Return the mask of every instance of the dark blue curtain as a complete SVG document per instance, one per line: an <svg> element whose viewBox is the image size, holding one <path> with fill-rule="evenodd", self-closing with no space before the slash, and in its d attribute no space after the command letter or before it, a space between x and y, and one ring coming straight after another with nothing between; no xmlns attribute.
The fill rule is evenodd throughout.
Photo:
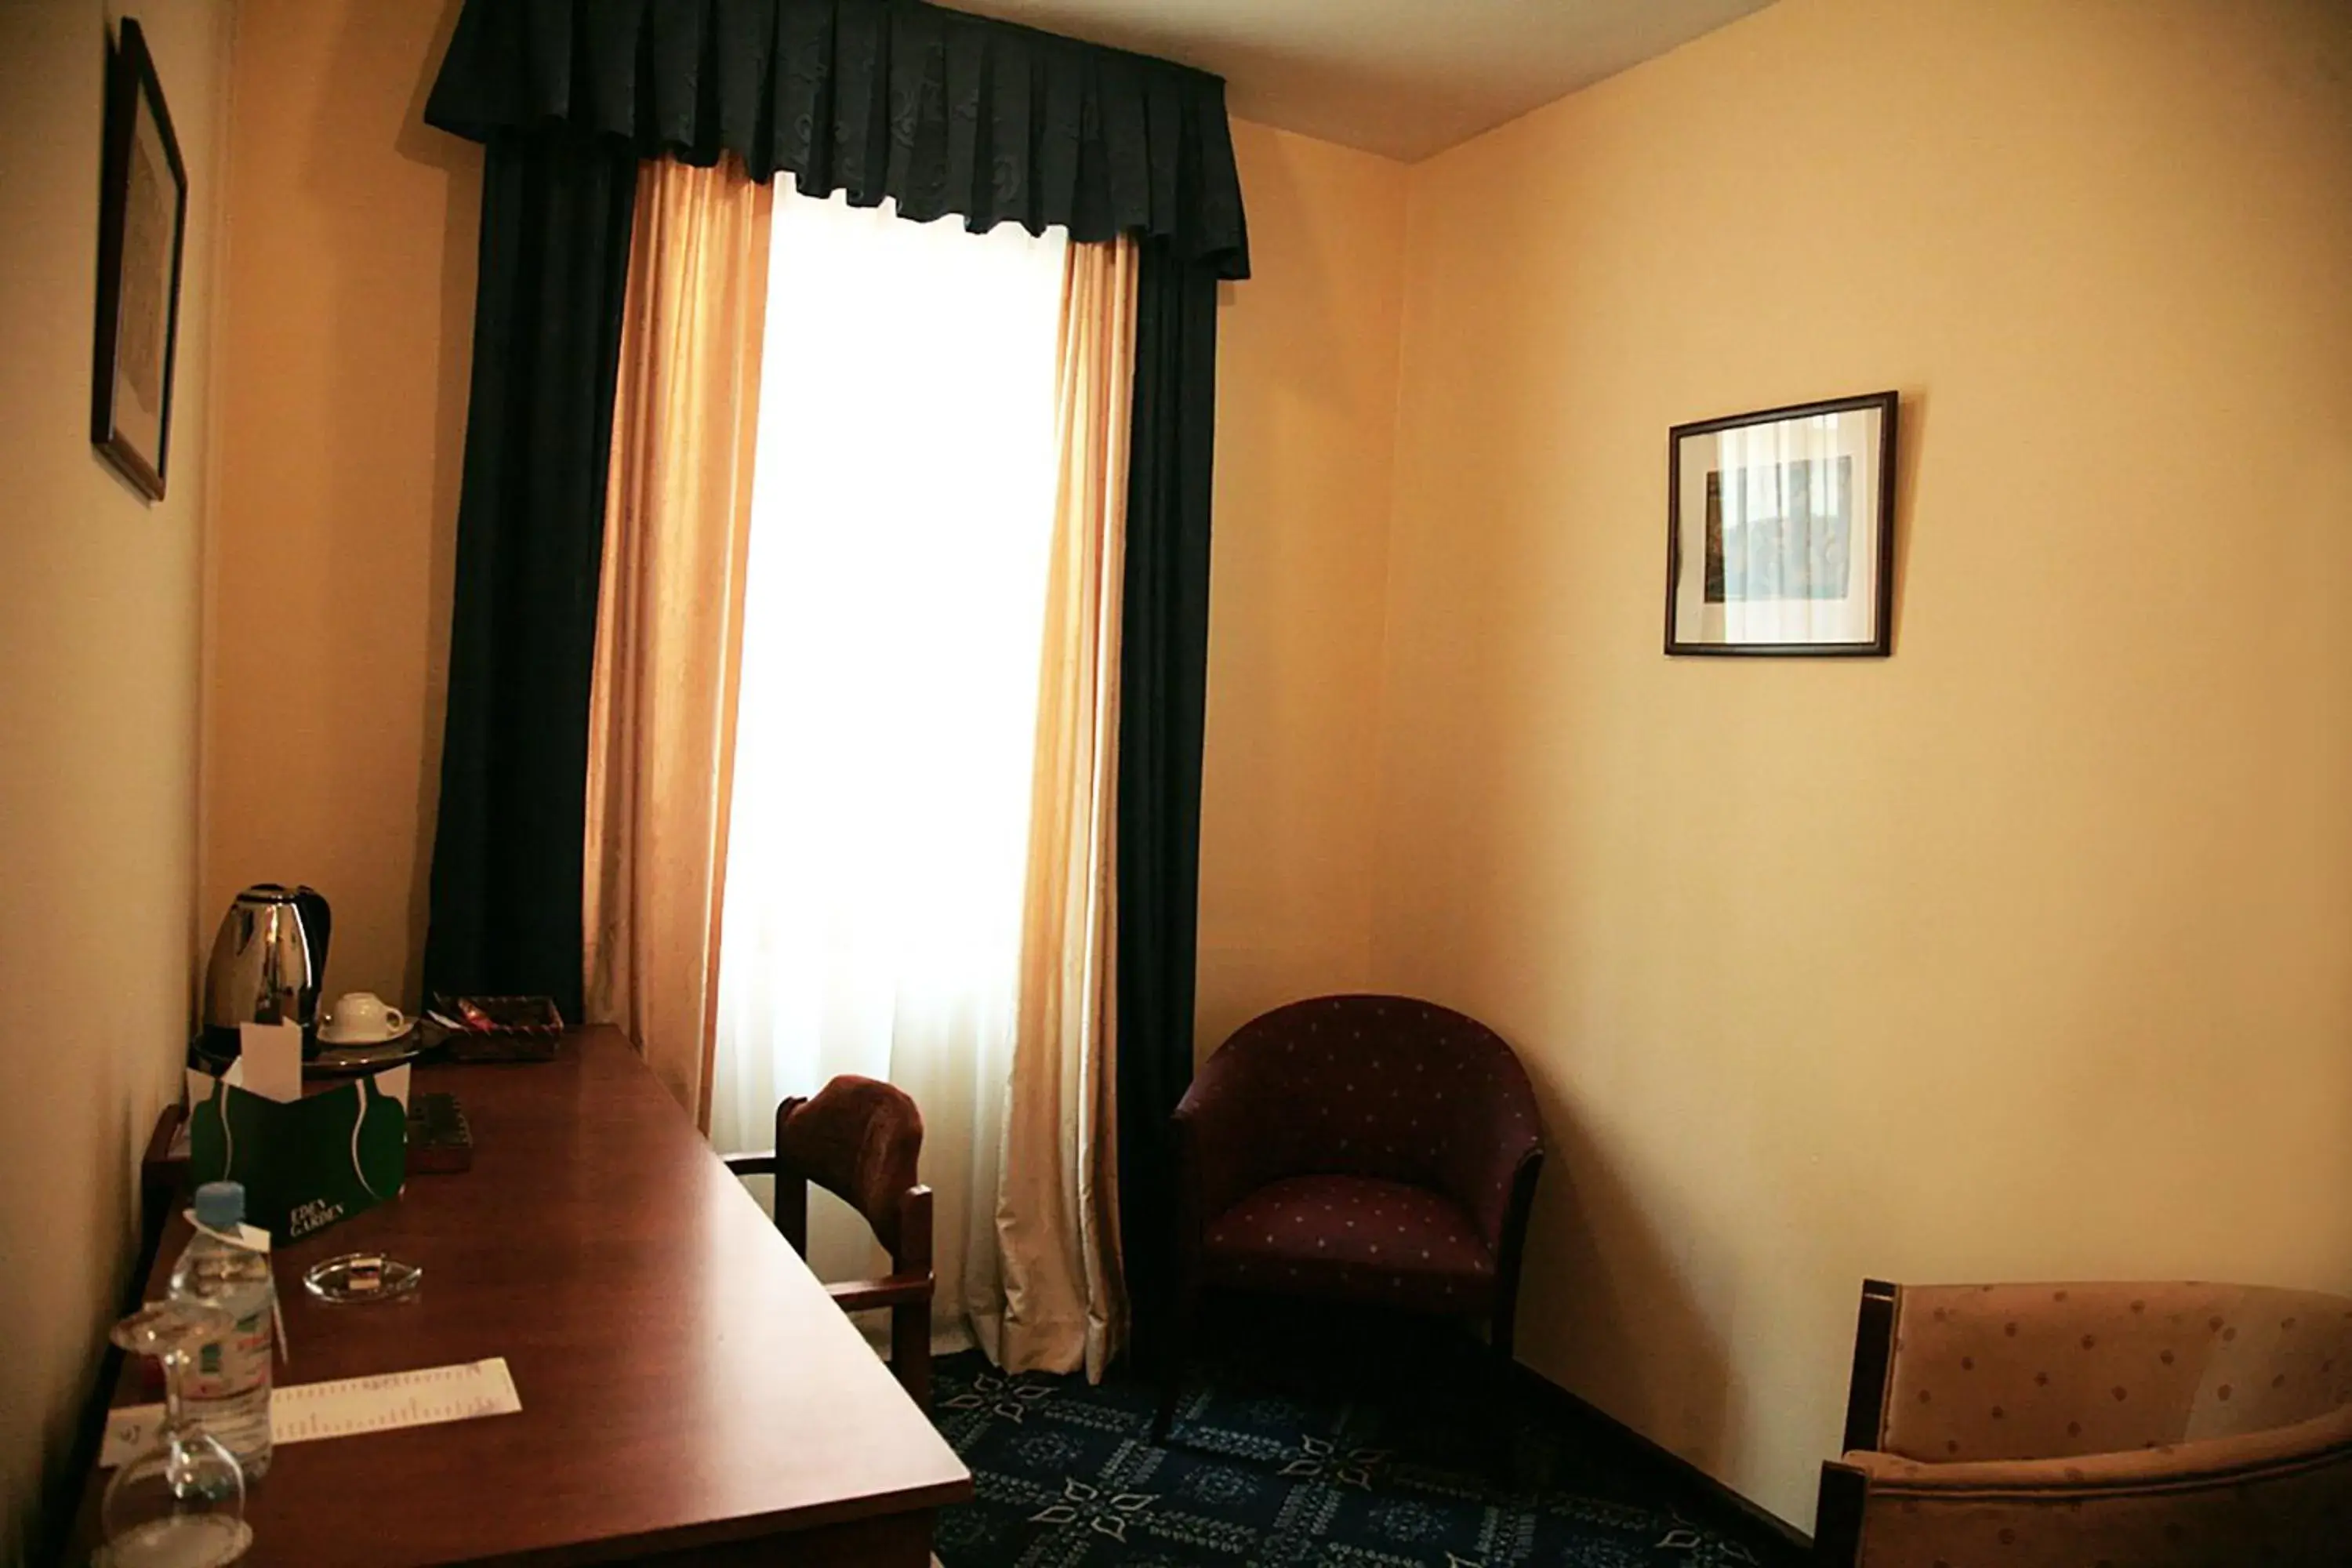
<svg viewBox="0 0 2352 1568"><path fill-rule="evenodd" d="M1231 279L1247 276L1246 231L1220 78L1160 60L906 0L467 0L425 111L428 122L473 139L554 126L705 164L733 150L758 181L788 172L804 195L844 191L859 206L894 198L902 216L919 222L960 213L976 231L1013 221L1035 233L1054 225L1089 243L1132 232L1169 244L1177 257Z"/></svg>
<svg viewBox="0 0 2352 1568"><path fill-rule="evenodd" d="M1119 1195L1122 1243L1138 1355L1150 1360L1164 1339L1164 1311L1173 1301L1176 1196L1172 1114L1192 1076L1200 810L1208 622L1218 279L1213 269L1156 240L1144 246L1139 288L1122 619L1117 831L1117 977Z"/></svg>
<svg viewBox="0 0 2352 1568"><path fill-rule="evenodd" d="M458 521L447 705L425 971L427 994L549 994L571 1020L580 1018L584 810L589 710L609 450L637 163L629 149L562 135L498 134L487 147L471 386Z"/></svg>

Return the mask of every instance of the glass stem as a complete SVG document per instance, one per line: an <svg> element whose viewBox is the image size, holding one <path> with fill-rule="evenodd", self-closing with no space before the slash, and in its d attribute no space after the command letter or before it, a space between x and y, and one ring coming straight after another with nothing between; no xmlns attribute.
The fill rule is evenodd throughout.
<svg viewBox="0 0 2352 1568"><path fill-rule="evenodd" d="M184 1425L184 1373L188 1362L188 1352L184 1347L174 1346L165 1350L161 1356L164 1388L164 1429L176 1433Z"/></svg>

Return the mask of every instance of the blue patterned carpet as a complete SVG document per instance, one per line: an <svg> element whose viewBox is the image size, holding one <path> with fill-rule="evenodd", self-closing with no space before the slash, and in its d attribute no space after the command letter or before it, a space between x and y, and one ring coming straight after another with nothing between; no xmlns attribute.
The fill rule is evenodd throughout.
<svg viewBox="0 0 2352 1568"><path fill-rule="evenodd" d="M939 1363L934 1418L976 1476L977 1500L941 1515L935 1547L944 1568L1075 1568L1103 1564L1365 1568L1500 1568L1506 1564L1559 1564L1590 1568L1712 1568L1727 1564L1791 1568L1802 1561L1788 1542L1727 1509L1607 1429L1517 1407L1490 1372L1465 1360L1370 1401L1324 1381L1223 1364L1190 1384L1171 1448L1150 1443L1154 1391L1129 1378L1089 1388L1082 1377L1002 1376L973 1352Z"/></svg>

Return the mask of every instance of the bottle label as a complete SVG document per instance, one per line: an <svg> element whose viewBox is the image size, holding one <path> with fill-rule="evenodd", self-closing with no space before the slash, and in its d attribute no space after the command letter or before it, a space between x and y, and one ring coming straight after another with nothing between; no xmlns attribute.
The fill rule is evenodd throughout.
<svg viewBox="0 0 2352 1568"><path fill-rule="evenodd" d="M266 1310L239 1319L230 1335L203 1345L184 1378L184 1395L191 1401L210 1402L235 1398L268 1387L272 1339L270 1313Z"/></svg>

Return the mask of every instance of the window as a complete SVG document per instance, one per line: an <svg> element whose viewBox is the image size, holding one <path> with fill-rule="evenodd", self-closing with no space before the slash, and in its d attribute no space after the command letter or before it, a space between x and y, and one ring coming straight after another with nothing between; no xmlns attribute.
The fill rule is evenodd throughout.
<svg viewBox="0 0 2352 1568"><path fill-rule="evenodd" d="M711 1133L721 1150L767 1147L776 1102L847 1071L889 1079L912 1092L926 1112L925 1174L936 1192L941 1320L959 1315L962 1239L993 1210L996 1134L1013 1029L1046 569L1057 478L1054 393L1066 239L1005 226L974 237L954 217L929 224L779 193L775 208L749 563L735 776L724 898ZM868 1260L863 1226L825 1202L812 1207L812 1259L823 1278L856 1273Z"/></svg>

